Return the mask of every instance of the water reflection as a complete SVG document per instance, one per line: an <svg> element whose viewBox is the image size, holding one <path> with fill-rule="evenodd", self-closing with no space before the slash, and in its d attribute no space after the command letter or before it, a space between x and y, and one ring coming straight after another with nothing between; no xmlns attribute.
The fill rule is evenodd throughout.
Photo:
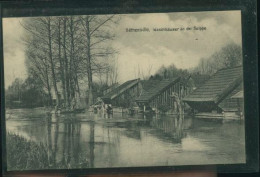
<svg viewBox="0 0 260 177"><path fill-rule="evenodd" d="M90 138L91 140L87 146L90 152L89 153L82 151L80 142L81 140L81 123L75 119L74 115L68 115L64 118L56 115L51 116L46 118L47 138L47 143L48 163L50 164L50 168L68 168L89 167L93 167L94 155L93 150L94 152L94 123L90 124L91 125ZM81 153L85 153L85 155L88 155L87 158L80 157Z"/></svg>
<svg viewBox="0 0 260 177"><path fill-rule="evenodd" d="M34 118L31 114L29 118L24 117L29 110L23 110L20 117L10 118L7 122L7 130L20 135L28 139L45 145L47 154L47 159L40 160L47 160L50 168L86 168L146 166L174 165L191 164L225 163L244 162L244 130L242 124L224 124L220 123L199 121L182 115L176 116L152 116L144 118L140 115L133 116L118 114L109 117L101 113L94 114L92 113L79 114L55 115L49 116L36 114Z"/></svg>
<svg viewBox="0 0 260 177"><path fill-rule="evenodd" d="M175 116L170 118L168 117L159 117L161 118L156 117L152 119L150 119L150 125L155 128L162 131L163 133L161 137L159 138L167 138L168 141L170 136L170 140L176 143L180 143L182 138L186 135L184 131L183 132L184 126L183 128L184 115L177 115ZM159 134L157 133L156 133L157 135Z"/></svg>

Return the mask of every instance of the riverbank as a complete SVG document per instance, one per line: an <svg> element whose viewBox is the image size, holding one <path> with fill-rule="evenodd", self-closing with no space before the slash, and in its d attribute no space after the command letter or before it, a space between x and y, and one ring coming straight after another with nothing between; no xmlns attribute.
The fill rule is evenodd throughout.
<svg viewBox="0 0 260 177"><path fill-rule="evenodd" d="M83 156L80 156L75 160L70 161L69 159L74 159L76 158L69 155L65 157L64 155L61 161L57 161L56 156L56 151L52 150L45 144L41 142L35 142L31 140L27 140L27 139L17 134L8 132L6 136L7 159L7 170L10 171L34 170L51 169L62 169L85 168L89 168L90 164L87 159L83 158L87 154L78 154Z"/></svg>
<svg viewBox="0 0 260 177"><path fill-rule="evenodd" d="M29 141L22 137L16 134L12 133L7 133L6 139L7 157L7 164L8 170L32 170L48 168L49 167L48 160L44 160L44 159L48 159L48 155L46 149L42 143L38 144L32 141Z"/></svg>

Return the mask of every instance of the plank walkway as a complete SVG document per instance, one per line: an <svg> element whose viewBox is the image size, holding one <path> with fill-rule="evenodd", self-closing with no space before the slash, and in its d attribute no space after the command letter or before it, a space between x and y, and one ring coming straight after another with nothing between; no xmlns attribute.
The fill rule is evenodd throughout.
<svg viewBox="0 0 260 177"><path fill-rule="evenodd" d="M230 120L239 120L241 119L240 116L233 113L229 113L228 112L224 113L199 113L195 114L195 118L206 119L216 119L223 120L221 119Z"/></svg>

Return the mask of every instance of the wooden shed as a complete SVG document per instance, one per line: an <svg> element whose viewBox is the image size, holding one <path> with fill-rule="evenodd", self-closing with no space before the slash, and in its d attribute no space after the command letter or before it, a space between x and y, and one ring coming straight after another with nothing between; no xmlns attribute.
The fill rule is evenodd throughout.
<svg viewBox="0 0 260 177"><path fill-rule="evenodd" d="M181 95L181 78L179 77L176 78L171 80L166 79L159 82L155 85L151 85L151 87L147 90L143 90L142 94L136 100L136 102L141 109L144 110L148 110L154 108L158 108L159 105L167 105L171 107L173 107L174 102L170 96L173 92L175 92L179 95Z"/></svg>
<svg viewBox="0 0 260 177"><path fill-rule="evenodd" d="M132 98L133 100L140 95L141 90L140 79L133 79L135 80L130 80L120 85L104 95L105 96L101 97L102 101L106 104L111 104L114 106L122 107L121 103L127 99Z"/></svg>
<svg viewBox="0 0 260 177"><path fill-rule="evenodd" d="M218 71L208 80L200 87L195 90L189 95L185 97L184 97L183 101L185 102L191 107L196 110L200 112L210 112L215 111L219 113L221 113L226 110L228 109L227 106L232 107L237 109L237 104L231 104L232 100L230 98L235 94L240 91L243 87L243 73L242 66L237 67L222 69Z"/></svg>

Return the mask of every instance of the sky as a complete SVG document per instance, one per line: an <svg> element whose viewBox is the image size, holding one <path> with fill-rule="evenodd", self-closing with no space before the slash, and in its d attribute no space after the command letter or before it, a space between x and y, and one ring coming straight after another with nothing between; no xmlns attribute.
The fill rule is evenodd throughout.
<svg viewBox="0 0 260 177"><path fill-rule="evenodd" d="M201 58L208 57L229 43L234 43L241 46L242 42L241 29L241 11L212 11L210 12L189 12L167 13L131 14L122 14L119 23L114 29L116 36L111 45L119 52L117 57L118 61L119 75L119 82L123 82L138 77L138 69L146 75L150 70L150 74L154 74L161 66L168 66L174 64L177 68L188 69L196 66ZM20 24L21 18L3 18L4 65L5 81L5 89L18 77L25 79L27 76L25 65L25 56L24 52L25 48L21 38L26 33ZM150 32L126 32L127 28L139 29L144 28L149 29ZM179 31L153 31L154 28L179 28ZM202 27L206 30L193 30L194 27ZM189 26L192 30L185 30ZM185 28L181 32L180 28Z"/></svg>

